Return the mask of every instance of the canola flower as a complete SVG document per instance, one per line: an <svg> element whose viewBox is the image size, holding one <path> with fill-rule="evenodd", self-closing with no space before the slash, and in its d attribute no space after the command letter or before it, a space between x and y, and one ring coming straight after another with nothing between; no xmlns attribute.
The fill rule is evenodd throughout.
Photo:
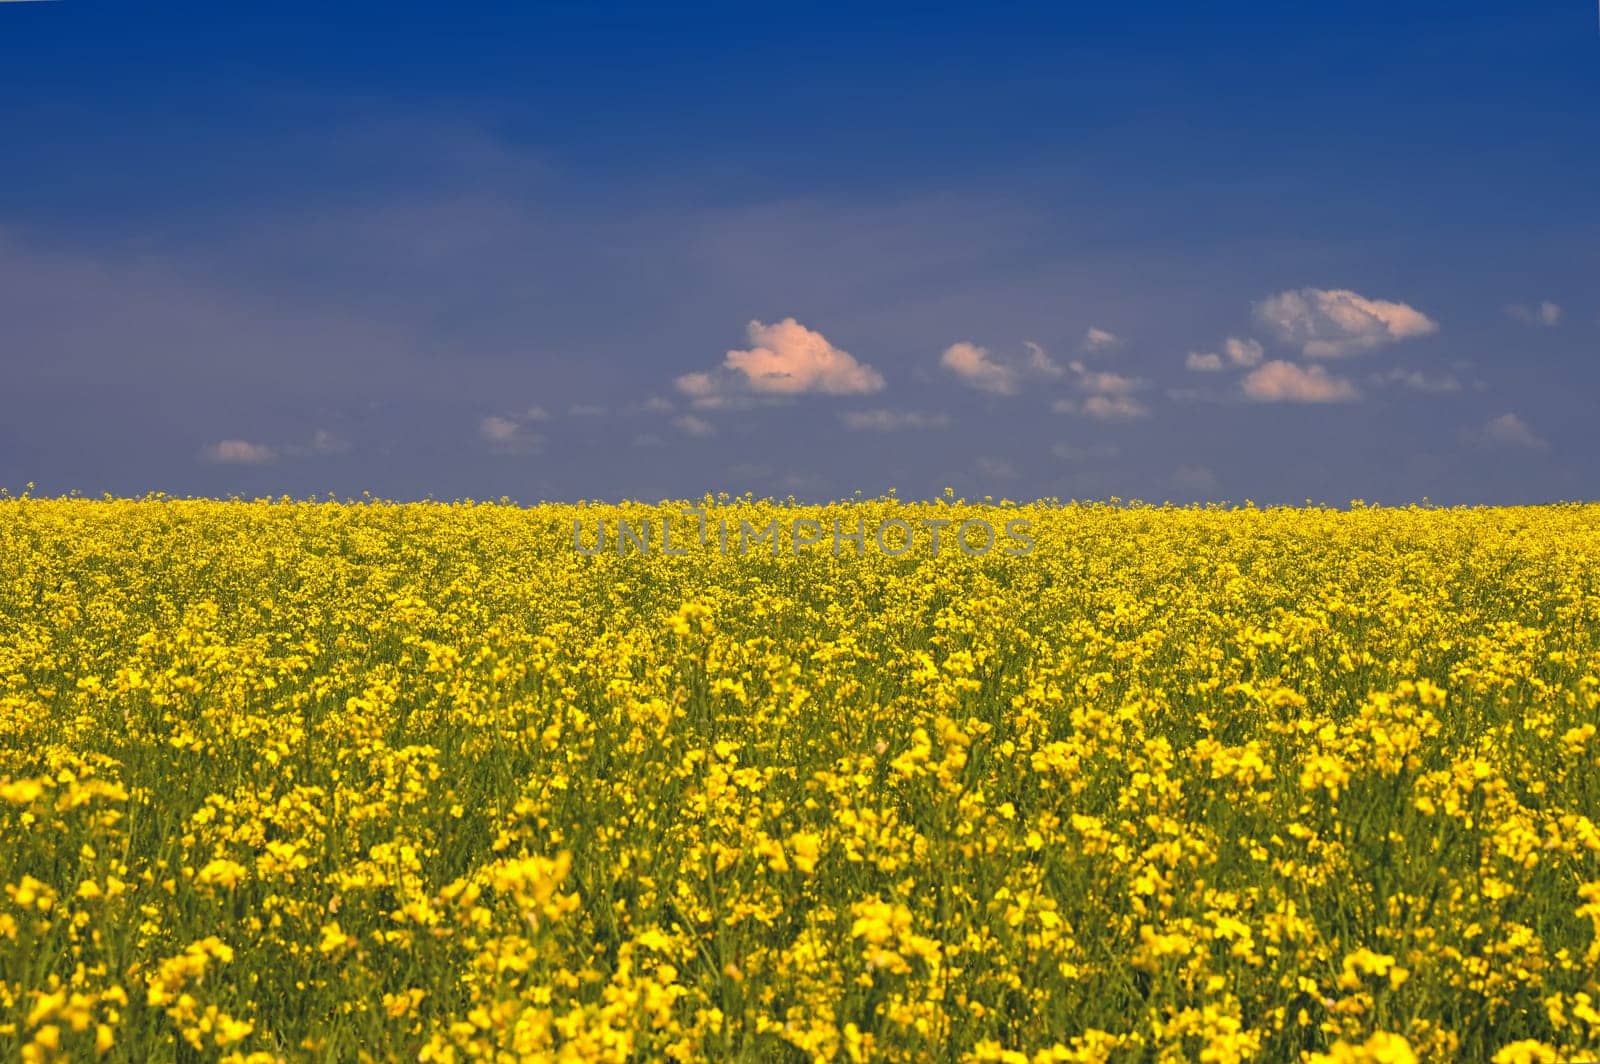
<svg viewBox="0 0 1600 1064"><path fill-rule="evenodd" d="M1027 520L1029 554L690 550L685 556L573 550L574 524L673 521L689 504L603 506L0 499L0 1055L19 1060L760 1060L1546 1062L1600 1058L1600 507L1336 510L967 503L949 496L927 504L881 499L814 507L722 496L696 504L732 527L935 520Z"/></svg>

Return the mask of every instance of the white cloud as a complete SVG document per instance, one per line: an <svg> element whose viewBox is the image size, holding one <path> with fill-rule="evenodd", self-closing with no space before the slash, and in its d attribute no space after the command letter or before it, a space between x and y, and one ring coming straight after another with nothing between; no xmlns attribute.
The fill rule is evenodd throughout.
<svg viewBox="0 0 1600 1064"><path fill-rule="evenodd" d="M970 386L993 394L1012 395L1018 391L1020 374L1013 368L994 360L987 349L963 340L948 347L941 356L941 364Z"/></svg>
<svg viewBox="0 0 1600 1064"><path fill-rule="evenodd" d="M1526 324L1544 327L1554 327L1559 324L1562 317L1562 308L1556 303L1546 300L1534 305L1517 304L1507 308L1507 312L1516 319Z"/></svg>
<svg viewBox="0 0 1600 1064"><path fill-rule="evenodd" d="M480 435L485 439L491 442L505 442L515 437L520 430L520 425L515 419L499 416L484 417L480 423Z"/></svg>
<svg viewBox="0 0 1600 1064"><path fill-rule="evenodd" d="M670 400L659 396L652 396L643 403L643 410L654 413L668 413L674 411L674 405Z"/></svg>
<svg viewBox="0 0 1600 1064"><path fill-rule="evenodd" d="M521 419L492 415L482 419L479 424L479 436L490 445L491 449L499 453L526 453L537 449L543 442L542 436L531 431Z"/></svg>
<svg viewBox="0 0 1600 1064"><path fill-rule="evenodd" d="M749 387L754 391L789 395L813 392L832 394L860 394L876 392L884 387L884 379L877 371L831 343L820 333L805 327L791 317L770 326L754 320L748 324L748 335L753 346L749 349L728 351L724 365L744 376Z"/></svg>
<svg viewBox="0 0 1600 1064"><path fill-rule="evenodd" d="M693 406L706 409L728 406L740 393L781 397L812 393L839 395L869 394L882 390L886 383L880 373L830 342L819 332L809 329L791 317L774 324L751 321L746 328L752 347L727 351L723 364L716 372L697 371L677 377L676 388L691 399Z"/></svg>
<svg viewBox="0 0 1600 1064"><path fill-rule="evenodd" d="M1260 364L1265 352L1260 343L1251 339L1230 337L1224 340L1221 352L1190 352L1185 361L1186 368L1198 372L1219 372L1227 366L1248 368Z"/></svg>
<svg viewBox="0 0 1600 1064"><path fill-rule="evenodd" d="M1132 396L1147 385L1145 381L1114 372L1089 370L1081 361L1073 361L1068 366L1074 375L1077 388L1087 396L1080 401L1069 398L1058 399L1051 405L1054 412L1078 414L1102 421L1127 421L1147 417L1150 412L1147 405Z"/></svg>
<svg viewBox="0 0 1600 1064"><path fill-rule="evenodd" d="M673 424L686 434L695 437L708 437L714 435L716 431L714 426L703 418L690 414L686 414L673 419Z"/></svg>
<svg viewBox="0 0 1600 1064"><path fill-rule="evenodd" d="M1144 403L1125 395L1094 395L1084 400L1081 409L1083 414L1097 420L1106 421L1124 421L1140 419L1149 415L1149 409Z"/></svg>
<svg viewBox="0 0 1600 1064"><path fill-rule="evenodd" d="M1548 443L1540 437L1519 417L1513 413L1505 413L1489 420L1481 430L1480 437L1483 442L1493 446L1539 450L1547 449Z"/></svg>
<svg viewBox="0 0 1600 1064"><path fill-rule="evenodd" d="M219 464L262 465L273 462L277 456L276 451L268 445L237 439L227 439L208 446L202 451L202 457L207 461Z"/></svg>
<svg viewBox="0 0 1600 1064"><path fill-rule="evenodd" d="M1080 363L1073 363L1072 367L1079 374L1078 383L1081 389L1093 395L1126 395L1143 388L1145 383L1141 380L1112 372L1086 371Z"/></svg>
<svg viewBox="0 0 1600 1064"><path fill-rule="evenodd" d="M1133 397L1125 395L1092 395L1080 401L1068 398L1056 400L1052 405L1052 410L1058 413L1077 414L1101 421L1110 422L1137 420L1148 416L1150 412L1148 406Z"/></svg>
<svg viewBox="0 0 1600 1064"><path fill-rule="evenodd" d="M1119 346L1122 342L1121 338L1111 331L1091 326L1086 332L1082 345L1084 351L1099 352L1111 350Z"/></svg>
<svg viewBox="0 0 1600 1064"><path fill-rule="evenodd" d="M528 421L542 421L548 418L547 412L541 406L535 405L529 408L524 415L524 419Z"/></svg>
<svg viewBox="0 0 1600 1064"><path fill-rule="evenodd" d="M941 355L941 364L970 387L993 394L1009 396L1019 394L1028 378L1059 378L1065 375L1069 367L1076 373L1081 372L1081 363L1075 362L1064 368L1043 346L1033 341L1024 341L1025 359L1013 357L998 358L987 348L969 341L962 341L949 346Z"/></svg>
<svg viewBox="0 0 1600 1064"><path fill-rule="evenodd" d="M1299 347L1307 358L1337 358L1358 354L1387 344L1432 334L1439 327L1427 315L1405 303L1371 299L1346 289L1307 288L1283 292L1254 305L1255 318L1280 340Z"/></svg>
<svg viewBox="0 0 1600 1064"><path fill-rule="evenodd" d="M568 410L569 416L578 417L597 417L604 416L607 412L606 407L598 404L578 403L570 406ZM539 416L543 416L541 411Z"/></svg>
<svg viewBox="0 0 1600 1064"><path fill-rule="evenodd" d="M841 413L841 420L847 428L859 431L877 431L884 432L921 429L935 429L947 427L950 423L948 416L938 413L905 412L882 409L851 411Z"/></svg>
<svg viewBox="0 0 1600 1064"><path fill-rule="evenodd" d="M1042 346L1032 341L1025 341L1025 346L1029 353L1029 368L1034 372L1043 376L1058 377L1062 375L1064 371L1060 365L1054 360Z"/></svg>
<svg viewBox="0 0 1600 1064"><path fill-rule="evenodd" d="M1224 343L1224 351L1230 364L1241 367L1253 367L1261 362L1264 354L1263 346L1255 340L1230 337Z"/></svg>
<svg viewBox="0 0 1600 1064"><path fill-rule="evenodd" d="M1265 402L1290 402L1321 403L1354 400L1360 395L1350 382L1330 375L1319 365L1304 367L1281 360L1267 362L1246 376L1242 385L1245 395L1254 400Z"/></svg>

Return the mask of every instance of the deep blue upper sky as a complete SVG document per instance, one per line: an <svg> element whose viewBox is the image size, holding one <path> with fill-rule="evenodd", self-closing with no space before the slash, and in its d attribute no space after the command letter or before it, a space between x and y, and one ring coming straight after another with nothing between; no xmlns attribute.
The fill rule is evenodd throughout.
<svg viewBox="0 0 1600 1064"><path fill-rule="evenodd" d="M1590 3L1191 4L810 6L773 14L738 5L311 5L130 5L64 0L0 5L0 485L44 491L561 497L669 497L717 489L829 497L860 491L1166 499L1508 502L1600 497L1600 210L1600 20Z"/></svg>

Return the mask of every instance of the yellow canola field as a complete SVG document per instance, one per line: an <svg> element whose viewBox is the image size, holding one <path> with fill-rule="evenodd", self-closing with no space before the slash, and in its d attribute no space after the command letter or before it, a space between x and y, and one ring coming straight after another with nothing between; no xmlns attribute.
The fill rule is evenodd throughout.
<svg viewBox="0 0 1600 1064"><path fill-rule="evenodd" d="M605 506L188 501L1 500L0 524L0 1057L27 1060L264 1060L1233 1061L1554 1061L1600 1058L1600 506L1493 509L1241 509L876 500L810 507L725 497L704 501L705 544L684 504ZM597 521L671 524L675 552L595 549ZM989 521L1002 538L987 554L931 548L932 520ZM776 547L722 548L715 529L776 521ZM917 538L896 557L878 549L871 530L902 519ZM822 545L793 544L796 518L830 530ZM1031 550L1004 552L1009 520L1025 520ZM831 541L837 523L868 528L864 549Z"/></svg>

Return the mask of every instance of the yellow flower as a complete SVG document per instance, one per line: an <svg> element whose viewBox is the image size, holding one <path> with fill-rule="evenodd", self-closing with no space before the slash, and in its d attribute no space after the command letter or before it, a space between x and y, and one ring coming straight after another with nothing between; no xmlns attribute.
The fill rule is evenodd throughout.
<svg viewBox="0 0 1600 1064"><path fill-rule="evenodd" d="M343 932L338 922L334 921L322 926L318 948L321 953L328 954L342 951L353 947L358 944L355 938Z"/></svg>
<svg viewBox="0 0 1600 1064"><path fill-rule="evenodd" d="M43 792L46 781L31 779L8 780L0 784L0 800L19 805L27 805L36 800Z"/></svg>

